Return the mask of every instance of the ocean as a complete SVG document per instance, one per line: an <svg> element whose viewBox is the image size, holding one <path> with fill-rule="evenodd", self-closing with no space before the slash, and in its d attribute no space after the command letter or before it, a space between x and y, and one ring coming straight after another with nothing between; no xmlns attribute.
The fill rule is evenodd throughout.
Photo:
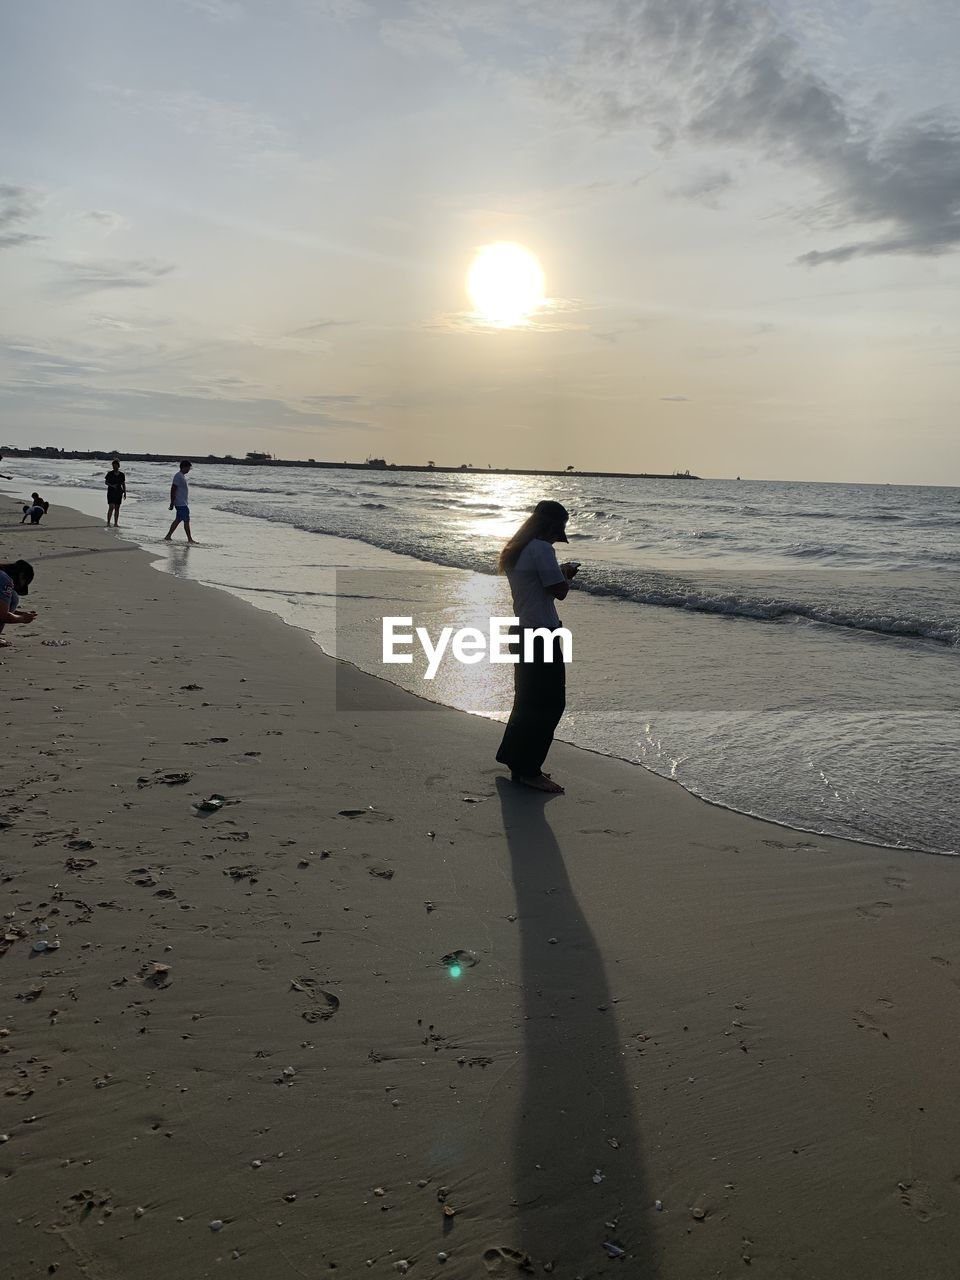
<svg viewBox="0 0 960 1280"><path fill-rule="evenodd" d="M510 613L502 579L492 576L498 549L538 499L555 497L571 512L569 558L583 562L578 584L560 610L576 644L560 737L593 750L623 758L669 778L707 800L807 831L942 854L960 852L960 588L960 488L747 481L606 479L463 473L450 474L197 465L190 477L195 548L163 542L172 465L125 465L130 499L122 508L122 534L154 554L157 568L228 590L310 632L324 649L429 698L500 719L509 711L509 668L458 670L426 683L421 666L383 668L362 622L375 614L415 612L439 625L455 616ZM104 464L6 458L4 492L26 497L35 488L53 502L104 515ZM23 554L24 538L2 552ZM346 602L363 597L360 613Z"/></svg>

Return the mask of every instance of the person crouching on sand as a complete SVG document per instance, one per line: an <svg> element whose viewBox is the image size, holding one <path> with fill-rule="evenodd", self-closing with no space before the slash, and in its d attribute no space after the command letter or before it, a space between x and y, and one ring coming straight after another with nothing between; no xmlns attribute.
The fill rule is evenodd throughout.
<svg viewBox="0 0 960 1280"><path fill-rule="evenodd" d="M39 494L33 493L31 496L31 502L23 506L23 516L21 522L22 524L26 522L29 517L31 524L39 524L43 516L49 509L49 503L41 498Z"/></svg>
<svg viewBox="0 0 960 1280"><path fill-rule="evenodd" d="M28 588L34 577L33 567L26 560L18 560L14 563L0 564L0 634L7 624L28 624L33 622L36 616L34 611L19 609L20 597L28 595ZM0 636L0 647L9 647L9 641Z"/></svg>
<svg viewBox="0 0 960 1280"><path fill-rule="evenodd" d="M514 668L515 688L513 708L495 759L511 770L513 781L548 793L563 793L563 787L541 771L565 707L565 669L559 637L554 639L553 661L547 661L543 641L534 647L530 662L524 661L524 631L538 627L555 631L560 625L555 602L565 598L578 567L571 563L559 564L552 544L568 541L565 530L569 512L557 501L541 501L505 546L499 556L499 568L508 578L520 631L519 660Z"/></svg>

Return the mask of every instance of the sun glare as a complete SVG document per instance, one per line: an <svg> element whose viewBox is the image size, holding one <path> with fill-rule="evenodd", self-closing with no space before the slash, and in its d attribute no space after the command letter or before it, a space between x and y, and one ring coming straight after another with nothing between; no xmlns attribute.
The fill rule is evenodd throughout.
<svg viewBox="0 0 960 1280"><path fill-rule="evenodd" d="M498 327L521 326L544 302L544 275L538 259L531 251L516 243L498 242L479 247L467 273L466 285L468 294L476 312L485 322Z"/></svg>

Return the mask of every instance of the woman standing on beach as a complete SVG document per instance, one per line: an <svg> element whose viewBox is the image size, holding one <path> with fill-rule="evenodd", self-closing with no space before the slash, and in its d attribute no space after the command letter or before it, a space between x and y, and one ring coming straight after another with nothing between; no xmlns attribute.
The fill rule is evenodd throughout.
<svg viewBox="0 0 960 1280"><path fill-rule="evenodd" d="M569 512L557 501L540 501L530 516L507 543L499 557L499 570L506 574L511 588L514 612L519 621L519 660L515 667L515 692L513 708L495 759L511 769L513 780L537 790L560 794L564 789L541 770L565 707L565 669L559 637L555 637L549 661L542 640L525 661L524 632L535 628L558 629L560 625L555 602L565 598L578 567L575 563L559 564L552 544L568 541L565 530Z"/></svg>

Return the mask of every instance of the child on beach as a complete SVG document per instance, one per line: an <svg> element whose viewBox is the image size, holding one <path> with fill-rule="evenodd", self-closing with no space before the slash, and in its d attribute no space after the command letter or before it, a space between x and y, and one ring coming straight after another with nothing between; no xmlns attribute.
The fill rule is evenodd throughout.
<svg viewBox="0 0 960 1280"><path fill-rule="evenodd" d="M21 523L25 523L29 517L31 524L39 524L43 516L49 509L49 502L43 500L40 495L34 492L31 496L31 502L23 506L23 515Z"/></svg>
<svg viewBox="0 0 960 1280"><path fill-rule="evenodd" d="M28 624L33 622L36 616L34 611L19 609L20 596L26 596L34 575L33 566L23 559L12 563L0 564L0 633L2 633L6 624ZM0 635L0 647L9 647L9 642Z"/></svg>
<svg viewBox="0 0 960 1280"><path fill-rule="evenodd" d="M552 660L547 661L543 642L531 655L532 660L526 662L522 643L519 660L515 666L515 694L513 708L495 759L510 768L514 781L546 793L563 794L564 788L541 770L565 707L565 669L559 639L555 638ZM555 601L564 599L578 567L575 563L559 564L552 544L568 541L565 530L569 512L557 501L541 501L502 550L498 567L508 577L522 642L524 630L542 628L553 631L560 627Z"/></svg>

